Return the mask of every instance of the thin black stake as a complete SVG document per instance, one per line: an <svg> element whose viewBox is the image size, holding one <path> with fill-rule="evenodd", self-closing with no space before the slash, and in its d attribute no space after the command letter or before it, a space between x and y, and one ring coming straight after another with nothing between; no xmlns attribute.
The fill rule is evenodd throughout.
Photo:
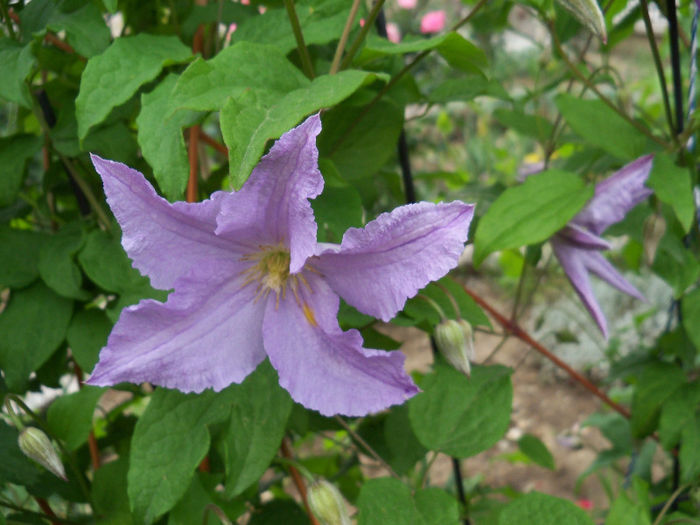
<svg viewBox="0 0 700 525"><path fill-rule="evenodd" d="M683 98L682 89L682 81L680 63L679 38L678 23L676 9L675 0L666 0L667 17L669 25L669 33L673 82L674 101L676 133L679 134L683 131L684 125Z"/></svg>

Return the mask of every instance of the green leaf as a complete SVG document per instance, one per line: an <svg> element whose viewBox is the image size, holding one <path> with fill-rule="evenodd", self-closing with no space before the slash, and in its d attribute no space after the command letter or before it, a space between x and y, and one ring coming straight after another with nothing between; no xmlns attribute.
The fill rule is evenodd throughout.
<svg viewBox="0 0 700 525"><path fill-rule="evenodd" d="M430 487L416 491L414 498L418 513L422 516L424 525L460 525L460 519L459 504L455 498L443 490L436 487Z"/></svg>
<svg viewBox="0 0 700 525"><path fill-rule="evenodd" d="M274 499L270 502L262 506L254 512L248 525L309 525L309 520L308 516L300 506L291 500Z"/></svg>
<svg viewBox="0 0 700 525"><path fill-rule="evenodd" d="M39 150L42 145L42 139L34 135L19 134L6 137L0 137L0 207L8 206L14 202L21 188L25 173L26 164ZM0 56L0 64L2 60Z"/></svg>
<svg viewBox="0 0 700 525"><path fill-rule="evenodd" d="M316 141L321 155L333 161L341 176L350 181L373 175L390 159L395 156L396 146L403 124L403 109L389 100L383 99L372 108L372 116L355 122L365 106L340 105L322 114L323 131Z"/></svg>
<svg viewBox="0 0 700 525"><path fill-rule="evenodd" d="M413 429L420 442L428 448L461 458L473 456L495 444L504 434L509 425L512 399L512 388L510 380L511 369L501 366L474 366L470 379L447 365L436 365L433 373L427 375L421 385L423 391L409 401L409 414Z"/></svg>
<svg viewBox="0 0 700 525"><path fill-rule="evenodd" d="M280 387L276 373L267 360L240 385L234 385L230 387L232 397L231 414L227 435L224 439L226 470L227 476L226 491L227 497L238 495L261 476L278 450L285 431L285 427L292 407L292 402L287 392Z"/></svg>
<svg viewBox="0 0 700 525"><path fill-rule="evenodd" d="M519 111L503 109L496 109L493 114L498 121L506 127L514 130L520 134L534 138L540 142L544 142L548 140L552 137L553 127L551 123L546 119L537 115L530 115Z"/></svg>
<svg viewBox="0 0 700 525"><path fill-rule="evenodd" d="M131 507L136 516L147 524L153 523L158 517L172 508L187 490L195 470L209 449L210 437L207 425L224 420L229 412L230 391L225 390L218 394L208 390L200 394L184 394L178 391L159 388L153 395L147 408L136 424L132 440L128 476L128 493Z"/></svg>
<svg viewBox="0 0 700 525"><path fill-rule="evenodd" d="M559 94L555 101L558 108L565 120L574 131L589 143L602 149L613 156L624 161L632 160L657 148L650 145L648 139L639 131L600 100L585 100L566 94Z"/></svg>
<svg viewBox="0 0 700 525"><path fill-rule="evenodd" d="M101 53L110 45L111 34L98 7L91 3L85 3L82 7L69 13L64 13L56 8L46 24L46 28L57 32L65 31L67 41L75 50L78 54L88 58Z"/></svg>
<svg viewBox="0 0 700 525"><path fill-rule="evenodd" d="M40 472L39 468L26 457L19 448L18 443L19 433L15 427L11 427L4 421L0 419L0 482L5 483L13 483L19 485L33 485L39 478Z"/></svg>
<svg viewBox="0 0 700 525"><path fill-rule="evenodd" d="M519 450L535 463L543 467L551 470L555 470L555 464L553 456L542 441L532 434L525 434L519 439L518 444Z"/></svg>
<svg viewBox="0 0 700 525"><path fill-rule="evenodd" d="M487 66L487 58L485 53L480 49L456 32L449 32L432 38L408 37L398 43L393 43L386 39L377 37L368 39L367 43L355 62L364 65L383 56L437 50L449 64L455 68L469 73L483 75L483 68Z"/></svg>
<svg viewBox="0 0 700 525"><path fill-rule="evenodd" d="M34 66L35 59L32 53L31 47L31 43L23 47L15 41L9 38L0 38L0 64L2 64L3 74L3 79L0 83L0 98L10 102L14 102L27 108L31 108L31 99L28 87L25 81Z"/></svg>
<svg viewBox="0 0 700 525"><path fill-rule="evenodd" d="M94 503L99 525L130 525L134 523L131 515L127 493L128 456L121 456L115 460L105 464L95 471L92 486L92 499Z"/></svg>
<svg viewBox="0 0 700 525"><path fill-rule="evenodd" d="M622 491L619 496L614 500L604 525L650 525L650 521L648 508L644 508L640 505L634 502Z"/></svg>
<svg viewBox="0 0 700 525"><path fill-rule="evenodd" d="M332 0L323 2L313 1L295 2L295 10L303 33L305 45L325 44L338 39L348 17L350 6L345 0ZM242 22L232 36L232 42L246 42L268 43L273 41L275 46L283 53L287 54L298 46L289 21L286 9L268 9L264 16L254 16ZM270 39L270 35L274 35L274 39Z"/></svg>
<svg viewBox="0 0 700 525"><path fill-rule="evenodd" d="M662 405L672 394L686 382L685 376L681 368L671 364L660 362L655 362L645 367L638 379L633 397L630 423L633 436L641 438L651 434L656 430Z"/></svg>
<svg viewBox="0 0 700 525"><path fill-rule="evenodd" d="M676 216L686 232L688 232L692 224L695 213L691 179L688 168L677 166L669 155L664 153L659 153L654 156L653 166L647 184L649 188L653 189L656 196L663 202L671 206Z"/></svg>
<svg viewBox="0 0 700 525"><path fill-rule="evenodd" d="M68 298L87 299L90 295L81 289L82 281L82 274L77 264L73 261L73 257L83 244L83 233L79 225L75 224L64 228L56 234L49 236L40 251L38 270L45 283L60 295Z"/></svg>
<svg viewBox="0 0 700 525"><path fill-rule="evenodd" d="M503 192L489 208L479 222L475 237L474 265L479 265L491 252L542 242L562 228L571 220L593 195L594 189L584 184L579 177L572 173L558 170L549 170L529 177L523 184L509 188Z"/></svg>
<svg viewBox="0 0 700 525"><path fill-rule="evenodd" d="M230 518L234 518L249 510L243 498L231 500L224 500L218 489L222 475L199 472L194 476L186 493L178 503L168 514L168 525L189 525L193 524L212 525L222 525L221 521L212 510L210 506L215 505L224 512ZM202 519L205 513L207 514L206 522Z"/></svg>
<svg viewBox="0 0 700 525"><path fill-rule="evenodd" d="M59 397L50 406L47 413L47 423L54 437L61 440L68 450L72 451L78 448L87 441L89 432L92 428L93 415L97 403L107 389L86 385L77 392Z"/></svg>
<svg viewBox="0 0 700 525"><path fill-rule="evenodd" d="M157 77L165 65L189 61L191 54L190 50L175 36L151 35L143 33L134 36L118 38L101 54L91 58L88 62L81 78L80 90L76 102L76 115L78 123L78 135L81 141L86 137L90 128L104 120L113 108L127 101L141 86Z"/></svg>
<svg viewBox="0 0 700 525"><path fill-rule="evenodd" d="M320 241L340 243L344 233L349 227L362 227L363 209L360 196L356 189L349 185L339 187L326 185L320 196L310 202L320 231L327 230L325 238L320 235Z"/></svg>
<svg viewBox="0 0 700 525"><path fill-rule="evenodd" d="M681 468L681 482L690 484L697 481L700 470L700 421L697 417L683 428L681 439L681 445L679 453L679 457Z"/></svg>
<svg viewBox="0 0 700 525"><path fill-rule="evenodd" d="M653 271L668 283L673 289L675 299L681 298L688 288L698 282L700 275L700 264L691 251L687 249L682 240L676 232L669 227L658 246L652 266Z"/></svg>
<svg viewBox="0 0 700 525"><path fill-rule="evenodd" d="M593 525L591 518L580 508L570 501L533 491L516 499L508 504L501 512L498 521L498 525L521 525L526 524L549 525Z"/></svg>
<svg viewBox="0 0 700 525"><path fill-rule="evenodd" d="M28 288L14 291L6 308L0 315L0 352L0 367L5 373L8 390L18 392L22 390L31 372L36 370L44 364L63 341L72 312L72 301L57 295L41 282L37 282Z"/></svg>
<svg viewBox="0 0 700 525"><path fill-rule="evenodd" d="M194 123L198 114L188 111L177 112L164 120L164 115L171 114L175 108L172 104L172 92L178 79L177 75L170 74L152 91L141 96L141 111L136 120L138 128L138 141L144 157L152 167L154 176L166 198L172 201L181 200L189 178L189 163L183 135L182 128Z"/></svg>
<svg viewBox="0 0 700 525"><path fill-rule="evenodd" d="M48 236L29 230L20 230L0 225L0 289L7 287L16 288L23 287L35 280L39 275L38 266L40 249Z"/></svg>
<svg viewBox="0 0 700 525"><path fill-rule="evenodd" d="M75 314L67 330L67 340L75 360L84 371L91 371L98 360L98 354L102 347L106 345L107 339L113 324L102 310L94 308L80 311Z"/></svg>
<svg viewBox="0 0 700 525"><path fill-rule="evenodd" d="M357 507L359 511L358 525L407 525L420 523L421 517L412 498L410 489L399 480L391 478L379 478L369 480L363 484L357 501Z"/></svg>
<svg viewBox="0 0 700 525"><path fill-rule="evenodd" d="M405 404L392 408L384 422L383 428L384 438L389 454L387 460L394 470L401 474L408 473L411 468L421 459L425 457L427 450L419 441L412 429L409 414L408 406Z"/></svg>
<svg viewBox="0 0 700 525"><path fill-rule="evenodd" d="M698 351L700 351L700 286L684 296L682 302L682 320L683 326L686 332Z"/></svg>
<svg viewBox="0 0 700 525"><path fill-rule="evenodd" d="M428 100L433 103L442 104L454 101L469 101L479 96L487 96L498 99L505 100L510 100L510 97L501 84L495 80L489 80L480 75L471 75L466 78L450 78L436 85L434 89L428 93Z"/></svg>
<svg viewBox="0 0 700 525"><path fill-rule="evenodd" d="M147 283L147 279L140 274L137 270L133 268L129 259L117 239L99 230L96 230L89 234L82 249L78 255L78 259L85 272L92 281L107 291L119 292L126 291Z"/></svg>
<svg viewBox="0 0 700 525"><path fill-rule="evenodd" d="M252 105L230 98L221 111L221 127L224 140L229 150L229 168L235 187L240 188L263 153L268 140L277 138L297 124L302 118L323 108L334 106L348 97L363 85L377 77L373 73L349 70L333 75L325 75L315 78L310 84L290 92L283 96L271 106Z"/></svg>
<svg viewBox="0 0 700 525"><path fill-rule="evenodd" d="M218 110L222 108L229 97L236 98L250 90L265 96L267 101L271 103L284 94L307 85L309 81L275 46L241 42L223 50L210 60L196 59L180 76L171 95L171 107L205 111Z"/></svg>

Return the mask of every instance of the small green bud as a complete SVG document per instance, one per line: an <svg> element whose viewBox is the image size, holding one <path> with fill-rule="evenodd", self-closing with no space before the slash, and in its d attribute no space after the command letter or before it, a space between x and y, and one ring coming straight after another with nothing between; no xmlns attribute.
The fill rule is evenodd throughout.
<svg viewBox="0 0 700 525"><path fill-rule="evenodd" d="M35 427L26 427L20 433L18 440L19 447L25 455L39 464L61 479L67 481L63 465L48 436L42 431Z"/></svg>
<svg viewBox="0 0 700 525"><path fill-rule="evenodd" d="M307 497L309 505L313 513L323 525L350 525L351 523L345 503L341 494L335 486L327 481L322 479L315 482L310 486Z"/></svg>
<svg viewBox="0 0 700 525"><path fill-rule="evenodd" d="M437 348L450 365L460 372L468 376L470 375L470 359L473 359L474 353L474 348L472 330L471 326L467 321L447 319L440 322L436 327L434 333L435 341Z"/></svg>

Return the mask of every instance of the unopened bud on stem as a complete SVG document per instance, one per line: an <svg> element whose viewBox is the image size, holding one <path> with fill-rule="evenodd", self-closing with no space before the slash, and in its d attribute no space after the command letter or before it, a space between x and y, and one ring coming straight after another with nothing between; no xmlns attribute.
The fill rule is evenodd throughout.
<svg viewBox="0 0 700 525"><path fill-rule="evenodd" d="M436 326L434 333L435 341L437 348L450 365L462 373L468 376L470 375L470 359L473 359L474 353L473 335L471 325L466 321L461 319L457 321L450 319L445 319Z"/></svg>
<svg viewBox="0 0 700 525"><path fill-rule="evenodd" d="M310 508L322 525L350 525L351 523L343 497L334 485L325 480L318 480L312 484L309 488L307 497Z"/></svg>
<svg viewBox="0 0 700 525"><path fill-rule="evenodd" d="M63 465L48 436L42 431L35 427L26 427L20 433L18 440L19 447L25 455L39 464L61 479L67 481Z"/></svg>

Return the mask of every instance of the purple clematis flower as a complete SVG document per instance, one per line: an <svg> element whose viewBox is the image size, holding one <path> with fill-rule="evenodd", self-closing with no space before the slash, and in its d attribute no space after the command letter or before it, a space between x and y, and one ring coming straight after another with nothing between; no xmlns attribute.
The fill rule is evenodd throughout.
<svg viewBox="0 0 700 525"><path fill-rule="evenodd" d="M551 239L553 250L571 283L603 334L607 339L608 333L606 320L594 296L588 274L592 273L626 294L644 301L644 296L616 270L599 251L610 249L610 244L600 236L608 227L622 220L629 211L654 192L644 185L652 167L653 155L647 155L628 164L607 179L597 184L594 196L566 227L555 234Z"/></svg>
<svg viewBox="0 0 700 525"><path fill-rule="evenodd" d="M323 187L315 141L322 125L317 114L282 136L261 160L240 192L217 192L202 203L169 202L159 197L142 174L119 163L92 157L96 169L102 177L107 200L123 231L122 243L133 263L159 289L173 289L165 303L150 299L123 309L88 383L103 386L124 382L147 382L188 392L200 392L208 387L218 391L233 383L239 383L267 357L278 373L280 383L298 403L324 414L364 415L404 401L419 391L403 368L404 354L363 348L358 330L342 331L337 322L339 295L358 309L388 322L418 290L456 266L467 237L474 207L460 202L433 204L425 202L403 206L383 214L361 229L348 229L340 245L317 244L317 229L309 199L319 196Z"/></svg>

